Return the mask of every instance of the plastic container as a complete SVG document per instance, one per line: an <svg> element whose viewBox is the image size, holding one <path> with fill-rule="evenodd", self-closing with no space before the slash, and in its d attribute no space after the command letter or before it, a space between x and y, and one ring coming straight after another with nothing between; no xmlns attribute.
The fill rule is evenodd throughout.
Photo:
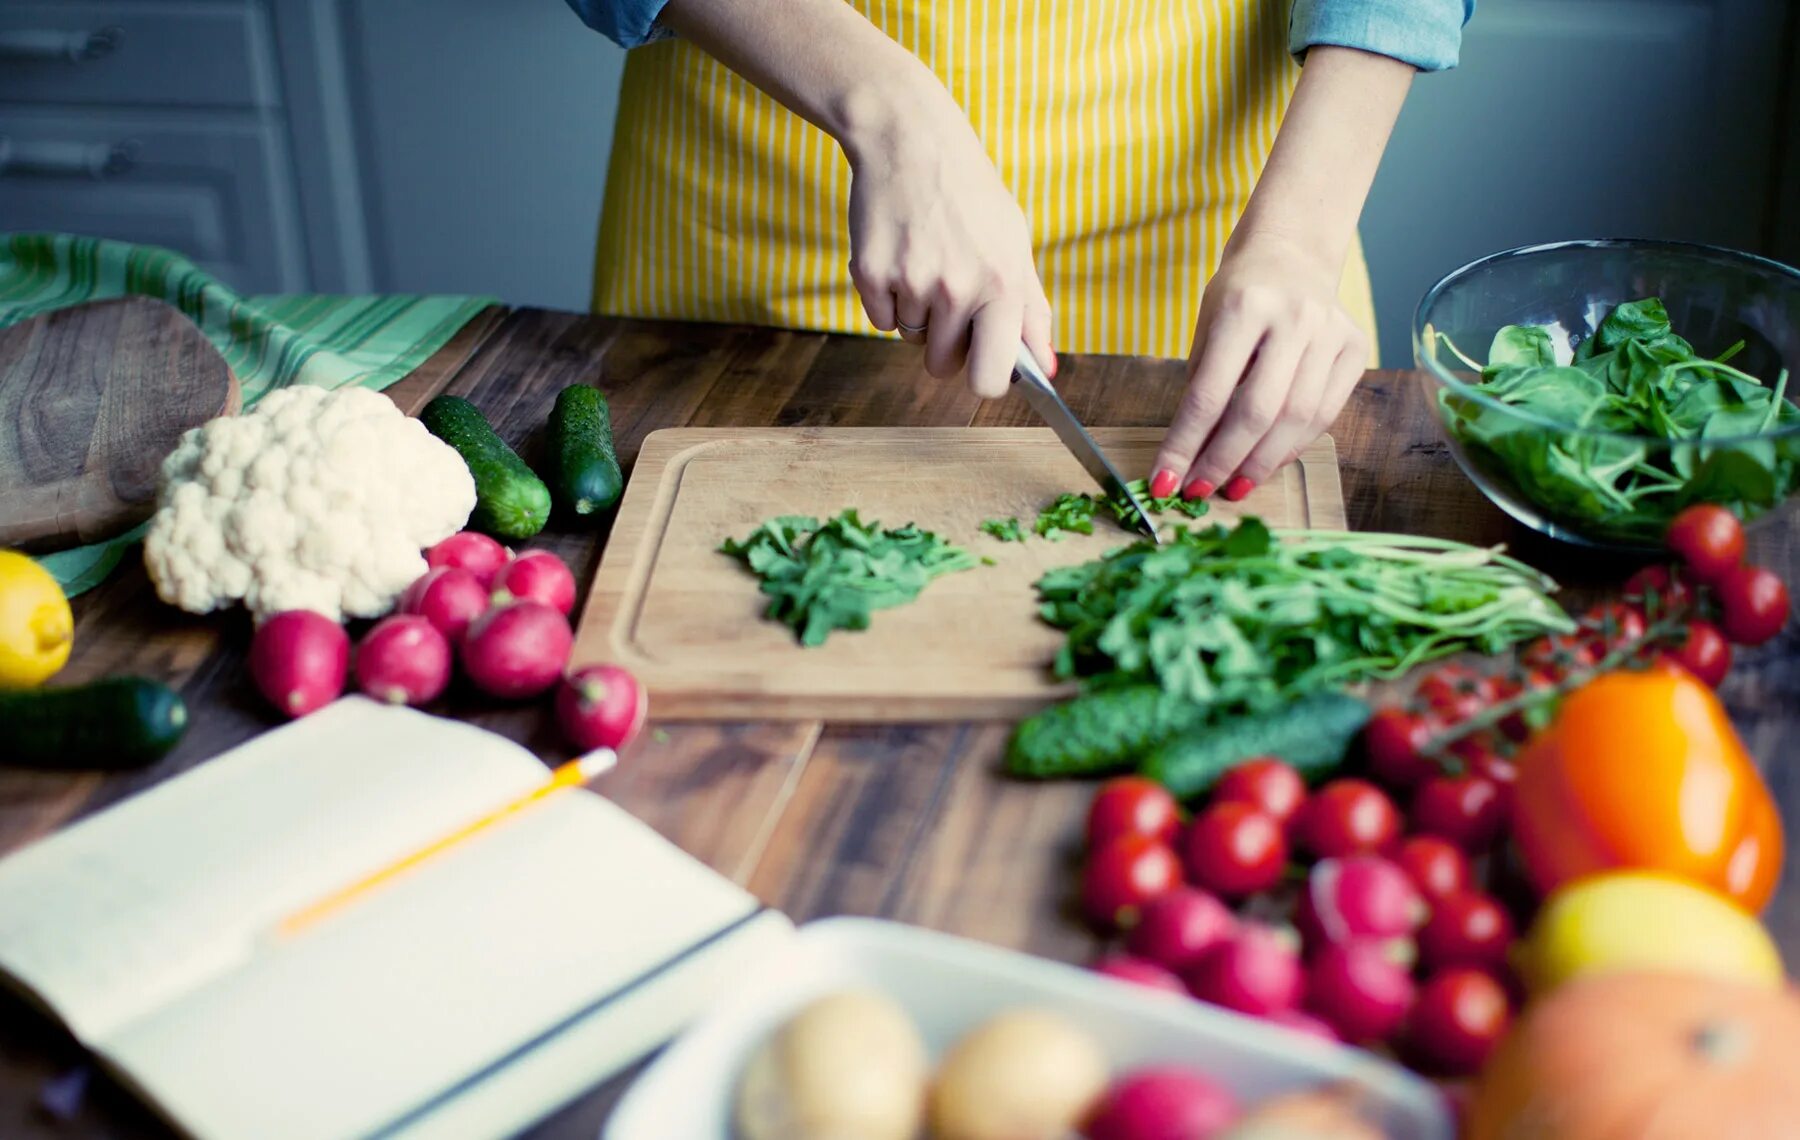
<svg viewBox="0 0 1800 1140"><path fill-rule="evenodd" d="M730 1140L733 1098L741 1069L751 1053L781 1022L812 998L846 987L873 987L900 1001L916 1021L935 1060L960 1035L993 1013L1028 1005L1057 1010L1091 1033L1104 1049L1116 1075L1144 1064L1176 1062L1193 1066L1230 1085L1245 1103L1338 1079L1353 1078L1367 1088L1391 1140L1453 1140L1453 1122L1443 1099L1428 1082L1365 1051L1339 1046L1196 1001L1142 990L1084 969L906 925L868 919L834 918L802 926L788 948L747 978L737 992L675 1041L627 1091L603 1130L602 1140Z"/></svg>

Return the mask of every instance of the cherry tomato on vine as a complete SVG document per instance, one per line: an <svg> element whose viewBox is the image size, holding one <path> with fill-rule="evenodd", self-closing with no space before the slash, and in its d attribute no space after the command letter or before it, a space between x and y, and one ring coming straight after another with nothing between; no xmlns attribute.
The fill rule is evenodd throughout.
<svg viewBox="0 0 1800 1140"><path fill-rule="evenodd" d="M1184 851L1188 874L1196 884L1226 898L1237 899L1274 887L1280 880L1287 861L1287 846L1281 822L1256 806L1240 802L1217 803L1196 816L1185 837Z"/></svg>
<svg viewBox="0 0 1800 1140"><path fill-rule="evenodd" d="M1521 675L1516 673L1497 679L1496 692L1497 702L1510 701L1529 691L1533 692L1553 687L1556 679L1543 670L1532 670ZM1524 711L1510 713L1500 721L1497 727L1502 735L1515 742L1522 742L1532 734L1533 727Z"/></svg>
<svg viewBox="0 0 1800 1140"><path fill-rule="evenodd" d="M1789 594L1785 583L1772 571L1762 566L1740 566L1728 570L1715 584L1722 611L1720 629L1735 644L1747 646L1760 645L1776 636L1785 624L1790 610Z"/></svg>
<svg viewBox="0 0 1800 1140"><path fill-rule="evenodd" d="M1520 655L1521 664L1528 670L1542 673L1556 681L1572 673L1591 668L1597 661L1586 638L1577 634L1540 637L1529 644Z"/></svg>
<svg viewBox="0 0 1800 1140"><path fill-rule="evenodd" d="M1431 711L1444 721L1453 724L1466 720L1483 710L1493 699L1493 678L1463 665L1452 663L1434 670L1418 685L1417 694Z"/></svg>
<svg viewBox="0 0 1800 1140"><path fill-rule="evenodd" d="M1268 756L1244 761L1225 773L1213 790L1213 802L1241 802L1260 809L1285 826L1299 810L1307 795L1304 780L1292 766L1276 757Z"/></svg>
<svg viewBox="0 0 1800 1140"><path fill-rule="evenodd" d="M1420 961L1428 970L1450 966L1471 966L1503 969L1516 930L1510 915L1494 897L1471 889L1432 902L1432 914L1416 936Z"/></svg>
<svg viewBox="0 0 1800 1140"><path fill-rule="evenodd" d="M1696 618L1687 624L1683 640L1679 646L1665 651L1663 656L1686 669L1710 687L1717 688L1729 672L1732 660L1732 650L1728 641L1715 625Z"/></svg>
<svg viewBox="0 0 1800 1140"><path fill-rule="evenodd" d="M1693 599L1693 591L1685 575L1680 570L1659 564L1642 568L1627 578L1623 590L1625 599L1638 605L1652 618L1666 616L1691 604Z"/></svg>
<svg viewBox="0 0 1800 1140"><path fill-rule="evenodd" d="M1422 754L1422 750L1439 728L1437 724L1426 716L1409 712L1397 706L1389 706L1376 710L1364 730L1364 743L1371 770L1378 780L1397 790L1407 790L1440 771L1439 764Z"/></svg>
<svg viewBox="0 0 1800 1140"><path fill-rule="evenodd" d="M1154 838L1139 834L1128 834L1114 838L1091 853L1083 869L1081 886L1084 908L1094 920L1106 926L1128 929L1136 923L1144 904L1182 885L1181 862L1171 848Z"/></svg>
<svg viewBox="0 0 1800 1140"><path fill-rule="evenodd" d="M1701 503L1684 509L1671 521L1666 538L1667 546L1681 558L1695 579L1703 583L1716 583L1729 571L1741 564L1745 550L1745 536L1740 522L1732 512L1718 505Z"/></svg>
<svg viewBox="0 0 1800 1140"><path fill-rule="evenodd" d="M1617 648L1641 640L1645 634L1646 624L1643 612L1629 603L1615 601L1597 605L1584 614L1581 623L1588 636L1588 647L1596 662Z"/></svg>
<svg viewBox="0 0 1800 1140"><path fill-rule="evenodd" d="M1310 797L1295 820L1296 838L1315 856L1322 858L1374 853L1386 848L1400 834L1402 818L1392 801L1373 784L1354 778L1341 778L1327 783Z"/></svg>
<svg viewBox="0 0 1800 1140"><path fill-rule="evenodd" d="M1180 810L1177 801L1161 784L1144 777L1126 776L1106 781L1098 790L1090 806L1086 826L1086 840L1090 850L1097 849L1113 839L1130 834L1145 835L1166 843L1173 843L1180 828Z"/></svg>
<svg viewBox="0 0 1800 1140"><path fill-rule="evenodd" d="M1486 777L1467 774L1459 776L1440 776L1427 781L1418 788L1413 799L1409 818L1413 834L1437 835L1472 853L1484 852L1498 839L1505 824L1505 806L1500 786Z"/></svg>

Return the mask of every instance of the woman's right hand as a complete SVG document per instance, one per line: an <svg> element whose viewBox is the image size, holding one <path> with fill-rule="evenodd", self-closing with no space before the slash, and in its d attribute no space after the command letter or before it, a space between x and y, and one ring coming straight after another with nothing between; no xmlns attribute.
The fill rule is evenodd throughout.
<svg viewBox="0 0 1800 1140"><path fill-rule="evenodd" d="M885 331L899 329L905 339L925 345L927 371L939 378L952 378L967 365L969 387L980 397L995 398L1008 392L1021 338L1050 374L1056 369L1051 339L1051 310L1034 263L1027 221L958 107L946 96L936 111L872 109L858 117L870 124L843 139L853 176L850 199L851 273L872 324Z"/></svg>

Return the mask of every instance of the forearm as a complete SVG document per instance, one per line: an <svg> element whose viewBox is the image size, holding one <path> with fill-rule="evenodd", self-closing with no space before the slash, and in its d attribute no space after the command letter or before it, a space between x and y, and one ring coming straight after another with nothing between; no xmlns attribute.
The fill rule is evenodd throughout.
<svg viewBox="0 0 1800 1140"><path fill-rule="evenodd" d="M1231 240L1235 245L1262 235L1275 236L1303 248L1334 276L1341 270L1369 189L1416 69L1392 58L1348 48L1316 47L1309 54L1298 88L1281 126L1267 164Z"/></svg>
<svg viewBox="0 0 1800 1140"><path fill-rule="evenodd" d="M854 162L860 152L892 144L903 123L927 128L952 114L967 127L951 97L926 66L842 0L763 0L751 5L732 0L669 0L660 17L664 24L836 139Z"/></svg>

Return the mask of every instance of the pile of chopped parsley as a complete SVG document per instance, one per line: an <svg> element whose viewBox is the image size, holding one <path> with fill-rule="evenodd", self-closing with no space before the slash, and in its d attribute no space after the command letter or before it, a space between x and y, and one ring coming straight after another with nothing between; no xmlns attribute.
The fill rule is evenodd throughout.
<svg viewBox="0 0 1800 1140"><path fill-rule="evenodd" d="M1122 524L1131 526L1133 513L1130 503L1126 499L1083 493L1063 493L1041 510L1032 528L1034 534L1056 541L1062 533L1093 534L1093 517L1104 510ZM1129 483L1129 489L1151 514L1159 514L1174 511L1189 518L1199 519L1209 511L1205 500L1185 500L1178 495L1152 497L1144 480ZM985 520L981 525L982 531L1003 542L1024 542L1025 534L1017 518Z"/></svg>

